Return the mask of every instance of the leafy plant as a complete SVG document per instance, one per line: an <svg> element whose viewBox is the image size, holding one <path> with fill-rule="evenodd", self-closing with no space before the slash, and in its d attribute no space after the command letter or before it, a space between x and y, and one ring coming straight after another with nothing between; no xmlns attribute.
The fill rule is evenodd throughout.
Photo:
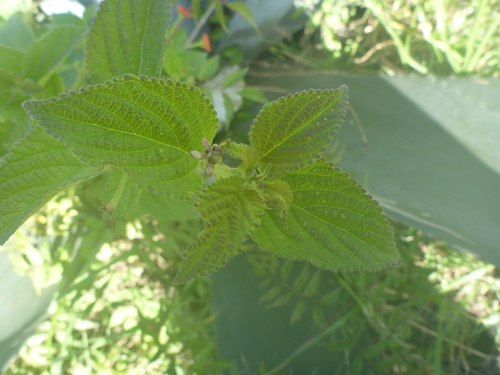
<svg viewBox="0 0 500 375"><path fill-rule="evenodd" d="M266 249L281 257L306 260L319 267L334 271L375 270L399 264L399 256L394 244L392 231L380 206L350 176L322 158L347 110L347 86L334 90L309 90L285 97L266 105L255 120L250 133L250 146L226 140L219 144L212 143L218 127L216 113L206 96L196 87L175 81L158 79L161 70L169 10L164 1L130 2L107 1L102 5L88 35L86 61L89 72L102 80L114 77L104 83L61 94L56 98L26 101L22 105L38 123L29 135L15 144L2 161L2 215L0 219L2 243L34 211L60 191L77 181L97 175L110 166L124 171L115 196L102 210L112 214L129 177L139 188L183 200L200 193L196 206L206 227L184 251L183 262L175 281L179 283L216 271L240 251L244 242L250 237ZM223 153L241 161L239 167L230 167L223 162ZM217 179L207 181L213 174Z"/></svg>

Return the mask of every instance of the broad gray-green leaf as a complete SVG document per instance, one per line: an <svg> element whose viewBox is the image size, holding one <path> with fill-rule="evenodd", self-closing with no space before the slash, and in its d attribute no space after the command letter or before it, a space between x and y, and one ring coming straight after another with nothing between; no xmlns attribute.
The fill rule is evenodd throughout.
<svg viewBox="0 0 500 375"><path fill-rule="evenodd" d="M279 213L267 210L263 217L261 225L252 236L262 247L283 258L306 260L318 267L334 271L368 270L373 271L399 264L399 255L394 243L393 232L384 213L377 202L372 199L360 185L347 174L323 159L319 159L315 164L288 174L282 179L288 183L293 194L293 200L286 220L281 221Z"/></svg>
<svg viewBox="0 0 500 375"><path fill-rule="evenodd" d="M194 243L184 250L183 261L174 282L183 283L193 278L210 274L219 269L240 252L244 243L259 225L264 209L264 205L259 195L253 190L243 188L244 181L239 175L224 179L219 179L205 189L196 205L205 224L205 228L197 237Z"/></svg>
<svg viewBox="0 0 500 375"><path fill-rule="evenodd" d="M193 150L203 151L202 138L213 139L218 123L214 109L204 94L198 88L181 83L128 75L100 85L93 86L46 100L33 100L23 103L24 108L51 134L59 139L84 161L91 166L113 165L126 171L139 187L166 194L179 199L185 199L202 189L203 179L195 170L199 162L189 152Z"/></svg>
<svg viewBox="0 0 500 375"><path fill-rule="evenodd" d="M74 182L96 176L100 173L101 169L89 167L75 157L73 153L60 142L44 133L42 128L36 126L27 137L17 142L10 151L0 162L0 246L4 243L20 225L44 204Z"/></svg>
<svg viewBox="0 0 500 375"><path fill-rule="evenodd" d="M27 78L39 83L40 85L44 85L51 75L57 68L69 55L77 45L86 30L85 28L72 26L61 26L52 29L46 33L29 48L24 59L24 71Z"/></svg>
<svg viewBox="0 0 500 375"><path fill-rule="evenodd" d="M162 0L107 0L102 3L89 33L87 42L86 57L87 66L90 73L99 77L103 80L125 74L130 74L155 76L159 74L162 64L162 58L166 45L165 35L170 21L170 1Z"/></svg>
<svg viewBox="0 0 500 375"><path fill-rule="evenodd" d="M347 111L348 102L347 91L347 86L342 86L336 90L310 90L283 97L264 106L252 125L250 133L250 142L260 156L260 165L273 164L269 175L277 177L285 175L289 171L298 169L312 162L326 151L336 130L340 126Z"/></svg>
<svg viewBox="0 0 500 375"><path fill-rule="evenodd" d="M22 276L14 270L9 258L9 254L5 251L0 252L0 253L0 303L2 307L0 311L0 374L5 372L10 362L16 357L18 352L25 342L35 332L38 325L43 321L47 314L47 310L54 295L58 288L57 284L52 285L44 290L38 295L32 282L27 275Z"/></svg>

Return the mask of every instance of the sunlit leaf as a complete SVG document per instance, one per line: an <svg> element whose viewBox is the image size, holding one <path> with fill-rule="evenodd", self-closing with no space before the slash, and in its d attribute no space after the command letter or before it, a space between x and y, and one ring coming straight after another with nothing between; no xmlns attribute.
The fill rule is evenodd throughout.
<svg viewBox="0 0 500 375"><path fill-rule="evenodd" d="M259 224L264 210L264 206L259 194L252 190L243 188L244 181L239 175L224 179L219 179L204 190L196 206L200 213L206 227L197 237L194 243L184 250L182 264L174 282L183 283L193 278L215 272L241 251L243 245Z"/></svg>
<svg viewBox="0 0 500 375"><path fill-rule="evenodd" d="M166 194L181 199L187 198L193 193L197 193L202 187L202 177L194 171L199 162L189 154L191 150L203 151L202 138L213 139L218 123L214 109L204 94L198 88L177 82L152 79L128 75L121 78L116 78L101 85L93 86L46 100L25 102L23 106L48 132L62 141L78 156L91 166L113 165L126 171L139 187Z"/></svg>
<svg viewBox="0 0 500 375"><path fill-rule="evenodd" d="M281 176L292 170L296 170L312 162L326 151L336 130L341 124L346 113L348 102L346 85L336 90L310 90L283 97L264 106L252 125L250 135L250 142L261 158L260 162L262 166L273 164L270 173L273 176Z"/></svg>
<svg viewBox="0 0 500 375"><path fill-rule="evenodd" d="M170 1L160 0L107 0L102 2L98 13L93 23L87 40L86 59L88 69L90 73L99 77L104 80L125 74L145 75L154 76L159 74L162 63L162 58L166 45L165 35L170 21Z"/></svg>
<svg viewBox="0 0 500 375"><path fill-rule="evenodd" d="M72 26L59 26L47 32L30 47L27 52L24 61L24 70L26 77L42 85L46 82L59 65L67 58L77 45L86 30L85 28Z"/></svg>
<svg viewBox="0 0 500 375"><path fill-rule="evenodd" d="M66 147L60 142L44 133L40 127L36 127L27 137L17 142L10 151L0 162L0 245L4 243L20 225L44 204L74 182L96 176L100 173L101 169L89 167L82 162Z"/></svg>
<svg viewBox="0 0 500 375"><path fill-rule="evenodd" d="M279 256L290 259L300 259L309 261L315 266L333 271L376 270L400 264L399 255L394 243L393 232L384 213L377 202L372 199L360 185L347 174L323 159L319 159L315 164L289 174L282 178L290 187L293 194L293 200L286 220L280 220L279 213L268 211L264 214L261 225L253 235L253 239L266 249Z"/></svg>

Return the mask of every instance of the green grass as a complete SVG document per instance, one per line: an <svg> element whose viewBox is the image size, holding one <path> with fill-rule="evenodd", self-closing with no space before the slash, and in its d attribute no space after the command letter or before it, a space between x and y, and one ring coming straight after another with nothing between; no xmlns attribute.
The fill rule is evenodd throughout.
<svg viewBox="0 0 500 375"><path fill-rule="evenodd" d="M315 68L371 72L383 71L388 74L415 72L423 75L427 74L445 76L452 74L457 75L499 76L500 52L498 48L500 44L500 2L493 0L478 0L458 1L454 0L420 1L347 0L337 1L324 1L319 8L313 6L313 1L303 0L312 15L306 31L301 38L299 47L291 50L280 44L274 48L297 62Z"/></svg>
<svg viewBox="0 0 500 375"><path fill-rule="evenodd" d="M72 265L67 254L73 244L65 243L69 232L74 232L80 223L91 221L88 214L65 209L68 198L62 198L57 202L51 202L42 211L31 218L16 235L14 247L21 250L12 251L12 259L18 270L27 273L39 288L59 279L62 284L49 312L49 317L23 347L18 358L7 371L6 375L90 373L111 374L171 373L175 374L202 373L215 373L222 364L218 362L212 322L215 317L210 310L209 279L203 278L181 286L173 286L172 281L181 263L181 249L201 228L197 221L159 223L146 217L125 224L123 220L117 219L118 232L123 225L123 235L119 235L111 242L92 250L92 244L87 243L88 248L79 248L78 252L85 253L96 249L95 255L75 279L71 279ZM32 244L46 243L36 249L22 245L28 238L23 238L24 230ZM51 242L45 242L46 234L52 234ZM102 216L102 222L108 224L106 216Z"/></svg>

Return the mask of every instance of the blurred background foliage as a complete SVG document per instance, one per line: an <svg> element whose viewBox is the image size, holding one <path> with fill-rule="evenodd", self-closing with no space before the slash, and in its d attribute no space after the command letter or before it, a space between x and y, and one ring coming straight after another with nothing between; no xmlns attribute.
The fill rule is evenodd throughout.
<svg viewBox="0 0 500 375"><path fill-rule="evenodd" d="M112 220L97 209L112 197L120 172L109 169L98 177L68 189L33 215L3 247L17 273L28 276L39 294L54 284L58 287L45 319L22 347L17 358L4 370L8 375L27 374L286 374L288 365L308 350L322 349L342 357L330 374L500 374L497 363L500 339L499 276L495 266L449 248L445 243L424 237L418 229L394 222L397 245L404 261L401 267L376 273L331 274L302 263L283 260L248 245L243 256L258 279L261 306L269 311L282 311L291 330L301 323L311 332L301 346L271 366L263 361L258 369L240 367L220 357L213 323L225 309L211 307L214 292L211 278L199 278L184 285L171 285L181 261L181 251L203 227L191 204L159 199L128 184ZM245 141L246 136L234 125L252 118L251 108L267 100L260 88L244 83L252 69L263 65L356 73L413 73L438 76L463 75L498 77L500 52L499 3L492 0L388 1L302 1L283 1L285 24L272 24L273 35L267 32L257 13L253 15L264 40L250 59L244 45L231 44L232 22L236 17L250 18L244 8L229 7L215 1L174 3L174 14L163 69L164 76L199 85L213 100L221 121L219 137ZM32 127L19 103L29 98L43 98L93 83L85 74L83 38L43 86L19 77L14 81L0 70L2 104L0 118L1 156ZM55 25L77 25L85 29L98 8L89 1L80 18L70 14L50 15L42 2L22 0L0 4L0 45L4 57L18 49L25 50ZM330 159L342 159L342 145L337 143Z"/></svg>

